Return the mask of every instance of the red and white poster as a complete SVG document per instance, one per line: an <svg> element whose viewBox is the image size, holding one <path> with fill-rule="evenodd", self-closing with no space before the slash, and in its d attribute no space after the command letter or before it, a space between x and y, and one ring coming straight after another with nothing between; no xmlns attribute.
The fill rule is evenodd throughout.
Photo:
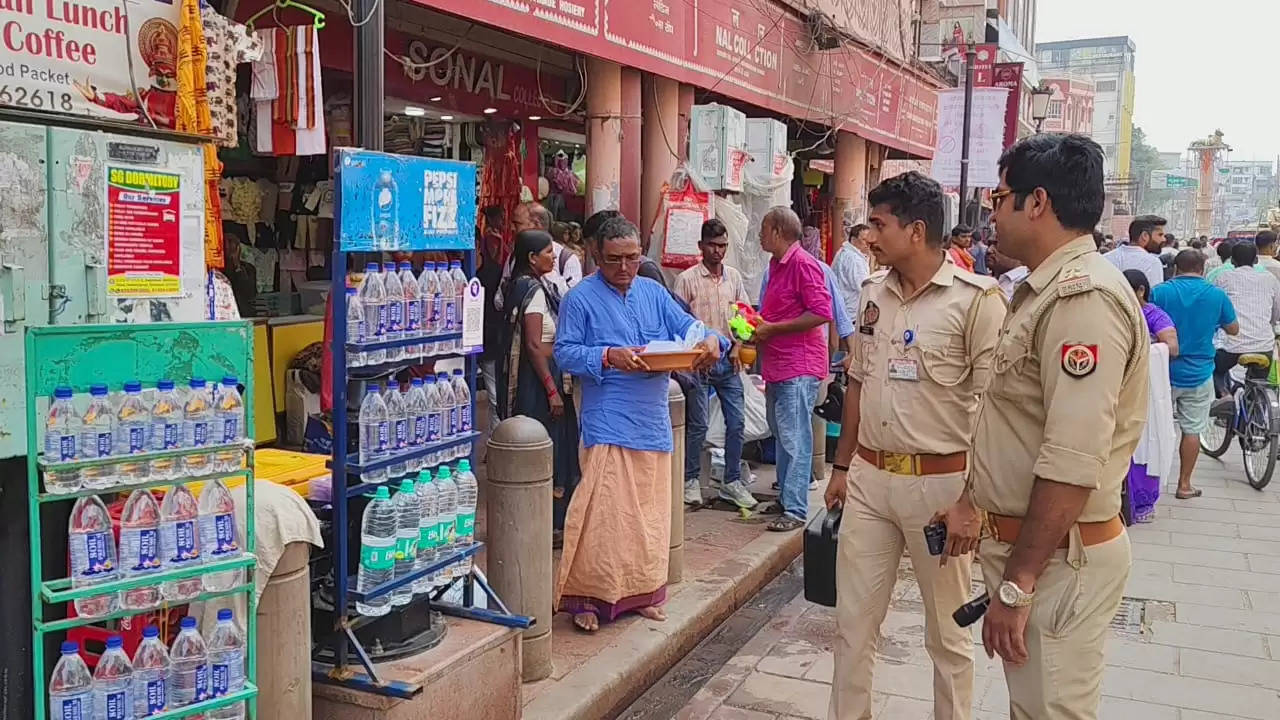
<svg viewBox="0 0 1280 720"><path fill-rule="evenodd" d="M1021 90L1023 70L1023 62L1014 63L997 63L994 68L994 78L991 86L1010 89L1006 104L1004 148L1009 148L1018 139L1019 117L1022 95Z"/></svg>
<svg viewBox="0 0 1280 720"><path fill-rule="evenodd" d="M181 175L138 168L108 166L106 216L107 295L114 297L173 297L181 294L181 248L179 236L181 216Z"/></svg>

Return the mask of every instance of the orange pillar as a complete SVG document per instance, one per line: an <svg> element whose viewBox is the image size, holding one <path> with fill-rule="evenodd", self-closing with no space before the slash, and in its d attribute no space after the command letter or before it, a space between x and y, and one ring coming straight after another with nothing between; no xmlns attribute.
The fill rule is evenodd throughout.
<svg viewBox="0 0 1280 720"><path fill-rule="evenodd" d="M620 189L622 142L622 70L618 64L594 58L587 58L587 185L586 190L587 214L608 209L620 209Z"/></svg>
<svg viewBox="0 0 1280 720"><path fill-rule="evenodd" d="M695 89L692 85L680 84L678 96L679 128L679 142L677 149L681 156L681 161L687 161L689 157L688 146L691 112L695 99Z"/></svg>
<svg viewBox="0 0 1280 720"><path fill-rule="evenodd" d="M837 131L837 137L833 181L833 231L836 245L844 240L845 234L842 228L846 228L856 223L865 221L868 210L866 206L867 180L867 141L847 131Z"/></svg>
<svg viewBox="0 0 1280 720"><path fill-rule="evenodd" d="M643 134L640 180L641 229L643 238L648 241L650 230L661 207L661 191L664 183L668 181L678 165L680 158L679 132L680 120L678 100L679 84L674 80L645 73L642 84Z"/></svg>
<svg viewBox="0 0 1280 720"><path fill-rule="evenodd" d="M641 216L641 196L642 182L641 177L642 129L641 124L642 92L641 71L631 68L622 68L621 73L621 127L620 196L619 209L622 214L643 228Z"/></svg>

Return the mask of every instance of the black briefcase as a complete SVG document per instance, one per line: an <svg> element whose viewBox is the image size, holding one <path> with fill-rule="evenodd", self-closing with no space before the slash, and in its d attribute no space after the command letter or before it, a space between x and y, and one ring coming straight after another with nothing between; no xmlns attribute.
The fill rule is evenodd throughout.
<svg viewBox="0 0 1280 720"><path fill-rule="evenodd" d="M842 508L838 507L834 510L821 509L807 524L804 534L804 591L806 600L826 607L836 607L836 579L837 545L842 512Z"/></svg>

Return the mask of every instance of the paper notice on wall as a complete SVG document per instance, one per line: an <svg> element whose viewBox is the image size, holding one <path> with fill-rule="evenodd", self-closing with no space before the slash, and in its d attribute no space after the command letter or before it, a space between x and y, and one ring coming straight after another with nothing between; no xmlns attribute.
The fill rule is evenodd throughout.
<svg viewBox="0 0 1280 720"><path fill-rule="evenodd" d="M696 255L700 253L698 246L701 236L701 227L706 218L706 211L684 208L671 208L667 214L665 253L681 255Z"/></svg>
<svg viewBox="0 0 1280 720"><path fill-rule="evenodd" d="M479 279L472 278L467 285L463 300L462 317L462 346L465 351L483 346L484 322L484 291Z"/></svg>
<svg viewBox="0 0 1280 720"><path fill-rule="evenodd" d="M969 163L968 184L970 188L995 188L999 182L998 160L1004 148L1004 134L1007 88L981 88L975 87L973 91L969 140ZM964 89L952 89L939 92L938 115L938 139L932 166L932 176L945 187L959 187L964 134Z"/></svg>
<svg viewBox="0 0 1280 720"><path fill-rule="evenodd" d="M107 295L111 297L175 297L181 295L181 175L148 169L108 166L106 174L106 227Z"/></svg>

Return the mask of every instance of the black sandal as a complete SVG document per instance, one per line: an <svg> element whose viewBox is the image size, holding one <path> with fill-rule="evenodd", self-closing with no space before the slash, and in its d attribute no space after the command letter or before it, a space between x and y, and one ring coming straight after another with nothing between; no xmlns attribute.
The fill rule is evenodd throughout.
<svg viewBox="0 0 1280 720"><path fill-rule="evenodd" d="M1180 491L1175 491L1175 497L1180 500L1194 499L1202 496L1202 491L1198 488L1193 488L1190 492L1185 494Z"/></svg>
<svg viewBox="0 0 1280 720"><path fill-rule="evenodd" d="M768 530L774 532L787 532L799 529L804 527L804 521L785 513L766 525Z"/></svg>

